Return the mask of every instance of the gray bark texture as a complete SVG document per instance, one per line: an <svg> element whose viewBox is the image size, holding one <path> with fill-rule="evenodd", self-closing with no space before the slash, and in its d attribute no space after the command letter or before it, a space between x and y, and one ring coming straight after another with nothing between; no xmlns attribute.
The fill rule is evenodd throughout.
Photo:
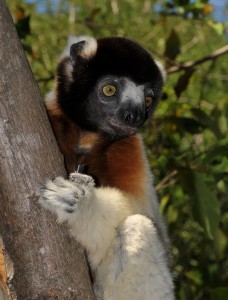
<svg viewBox="0 0 228 300"><path fill-rule="evenodd" d="M4 256L6 267L6 276L0 273L0 297L14 300L57 299L63 300L78 299L84 300L89 299L94 299L83 249L76 241L71 238L65 226L57 224L56 218L47 212L38 204L39 190L48 178L53 179L57 176L65 176L66 172L64 168L63 159L60 153L48 120L38 87L35 81L14 27L13 22L4 0L0 0L0 248L4 249L0 253L0 272L3 265L2 260ZM8 296L2 296L6 288Z"/></svg>

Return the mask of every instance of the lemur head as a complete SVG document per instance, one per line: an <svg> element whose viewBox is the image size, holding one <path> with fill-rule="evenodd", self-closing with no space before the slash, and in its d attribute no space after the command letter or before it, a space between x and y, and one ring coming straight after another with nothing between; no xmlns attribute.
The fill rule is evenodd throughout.
<svg viewBox="0 0 228 300"><path fill-rule="evenodd" d="M59 65L58 70L57 88L58 100L62 109L81 129L101 133L117 139L123 137L129 136L133 134L139 129L155 108L160 95L165 76L162 67L139 45L125 38L106 38L96 40L90 37L80 37L69 41L69 48L65 50L62 60Z"/></svg>

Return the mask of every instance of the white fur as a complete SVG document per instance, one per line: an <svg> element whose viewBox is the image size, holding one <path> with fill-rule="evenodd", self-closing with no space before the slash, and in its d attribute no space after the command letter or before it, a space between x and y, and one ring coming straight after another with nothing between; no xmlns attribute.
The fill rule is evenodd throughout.
<svg viewBox="0 0 228 300"><path fill-rule="evenodd" d="M62 54L61 58L65 57L70 55L70 48L72 44L84 41L86 42L84 47L82 55L88 58L89 58L95 55L97 50L97 41L95 38L88 36L70 36L68 39L68 44L63 53Z"/></svg>
<svg viewBox="0 0 228 300"><path fill-rule="evenodd" d="M153 60L155 61L155 63L159 69L161 73L163 79L163 83L165 83L167 78L167 74L165 69L162 63L157 60Z"/></svg>
<svg viewBox="0 0 228 300"><path fill-rule="evenodd" d="M72 235L86 248L91 268L96 274L96 281L94 285L95 294L97 299L112 300L136 300L140 299L149 300L173 300L173 288L172 279L167 266L166 254L156 227L160 224L155 225L149 218L139 213L145 213L140 200L128 195L117 189L107 187L95 188L93 179L89 176L76 173L72 173L69 181L59 177L54 182L49 181L43 191L41 200L40 201L44 207L56 213L60 222L67 221L71 229Z"/></svg>
<svg viewBox="0 0 228 300"><path fill-rule="evenodd" d="M45 102L48 108L49 104L50 106L55 104L56 102L56 96L53 90L52 90L46 94L45 97Z"/></svg>
<svg viewBox="0 0 228 300"><path fill-rule="evenodd" d="M136 84L131 80L127 78L124 78L124 79L126 83L124 87L123 94L122 92L122 97L123 101L129 100L130 99L134 99L134 102L137 103L141 103L142 99L144 99L145 95L144 89L145 91L145 85L138 85Z"/></svg>

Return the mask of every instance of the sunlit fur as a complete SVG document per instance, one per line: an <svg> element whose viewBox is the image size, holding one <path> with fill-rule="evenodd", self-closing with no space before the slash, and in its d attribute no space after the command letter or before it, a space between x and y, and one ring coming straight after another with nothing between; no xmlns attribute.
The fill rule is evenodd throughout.
<svg viewBox="0 0 228 300"><path fill-rule="evenodd" d="M60 74L65 80L63 88L59 87L63 79L57 79L53 91L49 93L46 99L46 105L52 125L59 143L61 150L64 155L67 168L71 174L69 180L58 177L53 182L49 180L42 191L41 202L44 207L56 213L60 222L67 221L73 236L85 247L94 279L94 291L97 299L110 300L170 300L174 299L172 278L168 266L169 243L165 226L160 216L157 198L153 186L153 179L147 159L141 137L137 134L115 140L101 133L82 130L62 107L62 92L67 94L75 80L72 74L73 68L69 59L69 46L64 52L59 66ZM100 45L105 45L106 40L98 41L90 37L80 37L75 41L86 41L84 50L78 54L89 61L99 54ZM159 77L157 83L161 86L165 76L160 64L153 62L151 71ZM85 164L89 166L88 176L74 172L76 164ZM154 74L151 79L156 81ZM116 40L111 41L114 45ZM140 54L143 58L144 52Z"/></svg>

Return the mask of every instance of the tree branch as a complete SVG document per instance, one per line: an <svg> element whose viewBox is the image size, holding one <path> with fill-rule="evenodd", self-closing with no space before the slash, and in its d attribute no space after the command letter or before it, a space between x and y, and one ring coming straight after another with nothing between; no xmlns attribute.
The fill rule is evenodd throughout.
<svg viewBox="0 0 228 300"><path fill-rule="evenodd" d="M182 70L185 70L190 69L194 67L207 61L214 60L221 56L226 54L227 52L228 54L228 45L225 45L225 46L219 49L218 49L207 56L195 61L191 61L179 64L178 64L167 69L167 73L170 74L178 72Z"/></svg>
<svg viewBox="0 0 228 300"><path fill-rule="evenodd" d="M94 299L90 282L88 270L83 250L75 240L71 238L65 226L61 226L56 222L56 218L48 213L38 204L40 186L49 178L66 175L62 156L59 150L48 120L37 83L35 81L14 26L13 22L4 0L0 0L0 100L0 299L18 300L33 299L90 300Z"/></svg>

